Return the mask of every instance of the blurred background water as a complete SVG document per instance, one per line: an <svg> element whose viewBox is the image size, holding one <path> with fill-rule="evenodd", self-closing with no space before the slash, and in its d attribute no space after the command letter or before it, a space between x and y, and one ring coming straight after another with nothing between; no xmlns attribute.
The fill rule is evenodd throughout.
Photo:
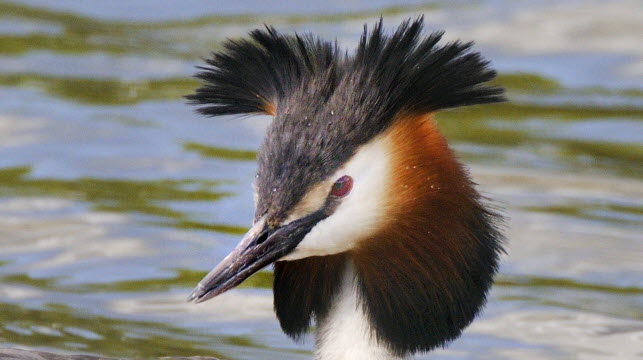
<svg viewBox="0 0 643 360"><path fill-rule="evenodd" d="M125 1L24 0L19 2L0 1L0 346L142 358L172 355L210 355L230 359L310 359L311 338L298 345L282 334L272 311L271 270L255 275L239 289L199 306L184 302L191 289L209 269L233 247L252 219L252 183L255 153L269 119L265 117L209 119L197 116L181 97L198 86L191 76L196 66L227 37L237 37L266 22L284 31L312 31L352 49L365 22L372 23L382 14L389 27L408 17L424 13L429 29L446 29L448 39L476 40L477 46L501 73L498 82L507 88L511 103L441 112L438 123L487 195L506 207L510 247L486 310L451 347L418 358L445 359L639 359L643 357L643 51L643 6L640 1L333 1L321 2L209 1L160 2L149 0Z"/></svg>

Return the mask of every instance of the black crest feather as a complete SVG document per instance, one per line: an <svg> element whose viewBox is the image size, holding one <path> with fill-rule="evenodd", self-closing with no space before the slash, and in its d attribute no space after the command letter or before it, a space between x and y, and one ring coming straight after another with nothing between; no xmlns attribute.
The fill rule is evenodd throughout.
<svg viewBox="0 0 643 360"><path fill-rule="evenodd" d="M222 51L214 53L197 75L205 84L188 98L192 104L203 105L198 109L201 113L214 116L227 114L266 113L268 106L280 110L290 98L314 83L324 84L307 90L322 90L325 100L336 91L348 87L362 95L364 101L377 99L379 107L389 115L403 110L416 113L425 113L453 107L502 101L502 89L484 85L496 75L479 53L471 51L472 43L453 42L438 46L444 32L435 32L422 37L423 17L412 21L408 20L402 23L392 35L385 34L381 19L370 32L366 26L356 52L350 56L339 50L336 42L325 41L310 35L282 35L269 25L263 30L255 30L250 33L250 39L227 40Z"/></svg>
<svg viewBox="0 0 643 360"><path fill-rule="evenodd" d="M333 67L338 58L336 44L315 38L311 35L301 35L286 36L279 34L274 28L266 26L265 30L255 30L250 33L250 40L228 40L223 44L224 50L213 54L211 59L206 60L208 67L199 67L202 71L195 76L204 81L205 85L198 89L195 94L187 96L192 104L206 105L198 109L201 113L212 116L228 114L257 113L271 113L273 108L291 95L304 83L311 81L312 77L321 75Z"/></svg>

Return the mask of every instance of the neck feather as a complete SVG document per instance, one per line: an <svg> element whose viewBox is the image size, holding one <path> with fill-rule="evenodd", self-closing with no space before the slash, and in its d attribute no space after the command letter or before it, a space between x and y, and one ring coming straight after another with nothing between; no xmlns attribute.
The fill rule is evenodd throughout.
<svg viewBox="0 0 643 360"><path fill-rule="evenodd" d="M459 336L464 328L470 324L484 304L498 266L499 255L502 250L502 238L496 226L500 217L485 207L466 170L457 160L429 117L403 118L390 130L393 144L393 183L395 187L390 189L388 225L383 226L380 232L351 251L360 283L361 296L371 324L378 339L386 344L398 355L430 350L443 345Z"/></svg>
<svg viewBox="0 0 643 360"><path fill-rule="evenodd" d="M361 299L361 293L352 261L348 260L345 267L340 286L327 314L317 322L315 354L317 360L353 360L358 359L381 360L389 360L402 359L393 354L386 344L378 342L373 331Z"/></svg>
<svg viewBox="0 0 643 360"><path fill-rule="evenodd" d="M500 217L485 207L466 171L458 162L431 120L427 116L409 119L401 119L384 135L391 138L393 162L392 176L394 185L390 190L386 224L374 235L359 243L357 247L346 253L276 263L274 291L276 312L285 333L295 338L305 333L314 318L326 333L337 328L330 326L334 309L347 308L345 302L350 301L347 276L355 279L356 312L363 315L367 326L360 335L370 341L373 351L383 348L392 356L402 357L420 351L427 351L443 345L459 336L464 328L474 319L486 301L486 296L497 270L499 255L502 251L502 238L496 227Z"/></svg>

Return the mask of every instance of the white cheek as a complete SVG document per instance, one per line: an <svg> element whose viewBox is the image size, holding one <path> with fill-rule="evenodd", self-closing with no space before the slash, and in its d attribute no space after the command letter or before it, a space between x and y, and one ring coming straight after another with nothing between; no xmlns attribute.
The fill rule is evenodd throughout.
<svg viewBox="0 0 643 360"><path fill-rule="evenodd" d="M388 187L390 163L390 154L387 143L381 138L361 147L352 159L334 175L335 179L347 174L353 178L353 187L349 195L345 197L332 215L318 223L304 238L294 251L280 260L294 260L312 256L320 256L340 253L351 249L361 240L366 238L375 233L383 222L383 217L386 211L386 191Z"/></svg>

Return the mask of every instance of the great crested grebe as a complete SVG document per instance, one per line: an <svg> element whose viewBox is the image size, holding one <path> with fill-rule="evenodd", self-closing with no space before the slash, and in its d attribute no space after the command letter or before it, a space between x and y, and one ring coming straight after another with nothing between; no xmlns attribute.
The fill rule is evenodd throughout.
<svg viewBox="0 0 643 360"><path fill-rule="evenodd" d="M391 36L384 33L381 19L370 31L366 26L354 55L340 50L336 42L325 41L310 35L282 35L270 27L250 32L250 39L227 40L196 76L205 82L189 99L204 115L245 114L267 114L273 117L258 156L258 170L254 184L255 204L254 224L235 249L200 282L188 299L200 303L233 288L264 267L274 262L274 308L284 333L297 340L316 322L315 356L319 359L395 359L441 346L458 337L483 307L497 269L503 241L498 228L500 217L485 204L464 167L458 161L431 117L440 109L503 101L502 89L484 84L497 75L479 53L471 51L472 43L452 42L438 46L443 32L422 35L423 19L404 21Z"/></svg>

